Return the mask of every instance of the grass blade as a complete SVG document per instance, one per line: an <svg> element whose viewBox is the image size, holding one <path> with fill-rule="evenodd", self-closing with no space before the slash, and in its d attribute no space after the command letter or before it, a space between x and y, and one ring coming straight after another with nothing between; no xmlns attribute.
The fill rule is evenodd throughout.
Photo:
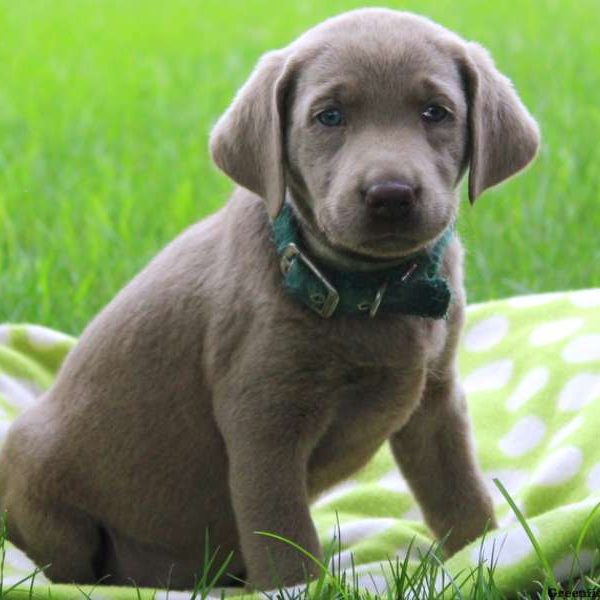
<svg viewBox="0 0 600 600"><path fill-rule="evenodd" d="M552 586L559 589L560 587L555 578L552 570L548 561L532 531L521 512L504 486L499 479L495 478L492 480L504 497L516 516L527 535L543 567L547 577L547 579Z"/></svg>

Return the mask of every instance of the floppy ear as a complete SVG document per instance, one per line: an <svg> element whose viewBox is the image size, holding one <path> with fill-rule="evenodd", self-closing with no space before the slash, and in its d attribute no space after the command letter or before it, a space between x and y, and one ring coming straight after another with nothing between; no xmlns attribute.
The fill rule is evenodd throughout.
<svg viewBox="0 0 600 600"><path fill-rule="evenodd" d="M239 91L230 106L215 125L210 138L210 150L214 163L237 183L262 197L265 201L269 215L273 218L279 213L285 197L284 153L283 149L284 137L286 93L293 69L286 61L288 52L274 51L266 54L262 57L248 80Z"/></svg>
<svg viewBox="0 0 600 600"><path fill-rule="evenodd" d="M537 124L520 100L509 79L498 71L486 50L477 44L467 43L467 56L464 64L469 104L470 167L469 176L469 198L472 203L485 190L512 176L527 166L534 159L539 146L540 136Z"/></svg>

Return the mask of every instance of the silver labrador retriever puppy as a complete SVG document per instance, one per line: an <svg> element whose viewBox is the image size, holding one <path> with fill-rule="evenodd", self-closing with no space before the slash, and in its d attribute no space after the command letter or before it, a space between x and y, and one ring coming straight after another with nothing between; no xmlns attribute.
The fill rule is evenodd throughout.
<svg viewBox="0 0 600 600"><path fill-rule="evenodd" d="M286 585L300 581L316 568L289 546L254 533L262 530L284 535L317 556L321 551L309 510L311 500L364 465L386 440L436 536L447 537L446 552L452 554L494 524L493 506L474 456L465 399L457 379L456 350L464 314L461 246L452 228L458 205L457 185L468 168L470 200L519 171L533 159L539 144L538 127L483 48L467 41L422 17L383 9L364 9L328 19L285 48L265 55L212 132L210 146L215 163L240 186L220 212L191 227L160 253L88 326L47 394L12 425L0 458L0 507L8 513L9 538L59 582L93 582L109 574L108 583L154 586L189 587L202 563L206 531L223 553L235 552L229 571L260 589L272 586L274 568Z"/></svg>

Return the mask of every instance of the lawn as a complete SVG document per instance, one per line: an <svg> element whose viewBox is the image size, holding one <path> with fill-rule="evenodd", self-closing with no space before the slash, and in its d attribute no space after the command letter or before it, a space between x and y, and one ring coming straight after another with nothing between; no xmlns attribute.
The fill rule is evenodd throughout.
<svg viewBox="0 0 600 600"><path fill-rule="evenodd" d="M350 0L281 2L242 0L31 0L0 3L0 320L37 322L75 334L163 245L191 223L214 211L225 202L232 184L210 163L207 151L208 132L262 52L284 45L306 28L329 15L370 2ZM526 174L485 195L473 209L464 201L459 227L467 247L467 286L471 302L525 292L583 288L599 284L600 178L600 106L597 101L600 84L600 1L534 0L486 3L472 0L421 0L387 3L425 14L490 48L500 68L512 78L529 108L542 124L543 148L537 162Z"/></svg>

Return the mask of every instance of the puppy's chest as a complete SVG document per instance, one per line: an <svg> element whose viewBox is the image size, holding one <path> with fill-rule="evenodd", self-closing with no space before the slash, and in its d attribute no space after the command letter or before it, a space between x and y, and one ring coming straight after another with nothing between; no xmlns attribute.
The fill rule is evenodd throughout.
<svg viewBox="0 0 600 600"><path fill-rule="evenodd" d="M420 398L424 383L426 370L424 364L413 364L418 361L411 361L410 367L358 366L344 369L341 375L341 384L334 393L333 403L334 409L333 418L328 434L341 436L350 441L363 436L368 429L367 436L382 435L386 438L391 431L399 429L414 409Z"/></svg>
<svg viewBox="0 0 600 600"><path fill-rule="evenodd" d="M338 362L343 366L346 384L350 386L367 385L376 380L381 383L382 373L387 373L386 381L390 384L398 383L402 377L402 373L422 368L442 352L446 338L446 323L442 320L434 320L411 317L378 321L367 319L362 319L349 323L347 327L331 328L323 337L324 345L329 349L330 359Z"/></svg>
<svg viewBox="0 0 600 600"><path fill-rule="evenodd" d="M349 439L361 436L367 427L371 434L386 435L390 431L401 427L415 407L422 393L428 362L438 353L441 337L440 332L425 322L418 322L398 327L380 328L363 337L366 332L359 330L344 338L336 345L331 357L331 364L335 373L330 389L333 414L329 435L339 430L340 434Z"/></svg>
<svg viewBox="0 0 600 600"><path fill-rule="evenodd" d="M327 387L330 419L311 456L311 470L316 478L327 480L333 473L350 472L359 466L391 435L405 425L422 397L428 364L441 350L445 336L445 324L420 319L407 319L399 323L365 323L366 327L350 329L331 344L328 358L330 378Z"/></svg>
<svg viewBox="0 0 600 600"><path fill-rule="evenodd" d="M425 380L425 368L410 365L414 368L399 368L359 366L344 371L342 381L331 399L333 408L328 426L321 436L311 455L308 466L309 478L309 490L312 498L331 485L349 476L368 461L385 440L405 425L421 399Z"/></svg>

